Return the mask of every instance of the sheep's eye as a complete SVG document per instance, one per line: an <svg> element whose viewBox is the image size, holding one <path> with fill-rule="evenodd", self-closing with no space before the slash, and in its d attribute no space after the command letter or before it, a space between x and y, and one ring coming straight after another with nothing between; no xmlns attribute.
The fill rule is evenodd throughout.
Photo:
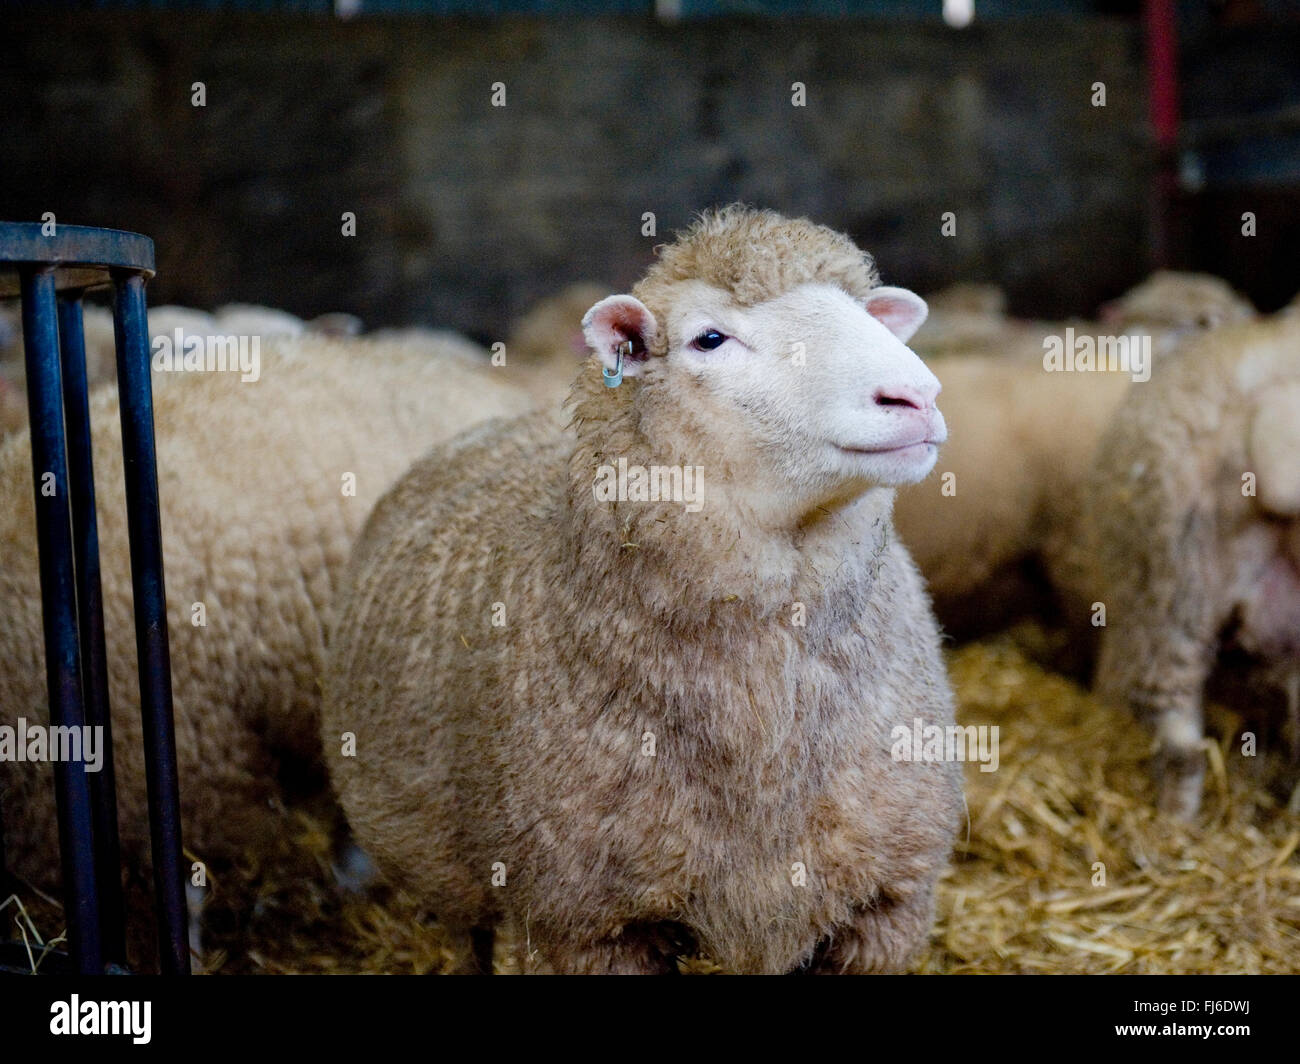
<svg viewBox="0 0 1300 1064"><path fill-rule="evenodd" d="M692 345L699 350L712 350L717 348L729 338L717 330L710 329L705 331L695 338Z"/></svg>

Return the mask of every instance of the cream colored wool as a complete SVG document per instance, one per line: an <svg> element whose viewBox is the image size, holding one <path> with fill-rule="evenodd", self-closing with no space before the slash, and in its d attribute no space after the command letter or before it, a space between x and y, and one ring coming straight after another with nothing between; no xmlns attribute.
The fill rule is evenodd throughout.
<svg viewBox="0 0 1300 1064"><path fill-rule="evenodd" d="M1066 328L1072 328L1076 334L1109 335L1150 335L1156 356L1167 354L1186 336L1256 316L1254 306L1225 282L1211 275L1172 271L1158 271L1101 309L1099 322L1076 319L1057 322L1006 317L997 297L1001 294L994 286L958 284L937 294L932 303L932 316L917 334L912 346L926 357L973 354L997 357L1033 365L1041 363L1045 337L1063 335Z"/></svg>
<svg viewBox="0 0 1300 1064"><path fill-rule="evenodd" d="M891 488L840 479L812 489L797 468L819 424L790 424L761 451L748 442L768 430L757 380L742 409L722 399L729 379L707 368L711 355L683 353L700 306L754 309L731 317L751 324L769 308L795 304L811 282L821 305L861 309L876 280L872 262L843 237L807 222L733 208L707 217L669 248L634 292L653 312L649 352L618 389L603 387L598 358L586 364L570 395L571 423L563 428L548 411L471 431L425 458L379 502L352 556L333 634L322 730L331 776L357 838L391 879L424 900L453 932L487 931L505 920L516 929L525 971L646 972L673 970L674 955L697 947L733 971L898 971L924 939L932 919L934 882L945 863L961 810L959 765L892 760L893 727L952 723L951 698L920 577L890 528ZM698 514L674 502L599 502L592 496L595 470L622 457L631 465L686 465L704 458L712 488ZM752 335L723 362L747 381L747 363L780 364ZM916 380L933 380L910 354ZM607 299L587 317L594 330Z"/></svg>
<svg viewBox="0 0 1300 1064"><path fill-rule="evenodd" d="M487 416L528 410L528 397L501 384L489 371L396 344L304 338L263 343L260 380L241 384L238 373L153 372L164 556L185 845L205 862L255 851L259 833L274 829L275 757L284 752L319 761L318 714L327 610L352 543L371 505L413 459L439 441ZM129 866L145 863L147 828L117 391L111 384L94 393L91 404L108 659L122 835ZM0 490L7 501L0 522L0 706L5 724L48 721L29 437L25 429L0 445ZM0 762L8 861L15 872L48 890L59 874L50 766ZM207 626L195 627L195 603L203 603ZM354 476L355 495L344 493Z"/></svg>
<svg viewBox="0 0 1300 1064"><path fill-rule="evenodd" d="M1055 581L1067 596L1067 620L1086 627L1098 602L1106 607L1095 685L1104 696L1126 703L1155 726L1162 759L1161 804L1169 811L1188 817L1198 808L1204 771L1202 706L1204 687L1216 665L1220 638L1226 634L1290 693L1293 716L1300 673L1300 451L1296 451L1300 409L1300 319L1279 315L1273 319L1234 324L1191 342L1162 364L1150 382L1131 388L1100 444L1072 521L1062 525L1049 551Z"/></svg>
<svg viewBox="0 0 1300 1064"><path fill-rule="evenodd" d="M312 333L323 335L347 335L361 323L347 315L327 314L307 323L285 311L249 304L228 304L213 314L181 306L164 305L148 309L148 318L151 341L163 336L174 342L177 328L186 336L257 336L260 342ZM25 370L19 305L15 302L6 306L0 324L0 437L26 425ZM92 388L116 379L116 353L115 328L111 310L94 304L84 304L82 317L88 386Z"/></svg>

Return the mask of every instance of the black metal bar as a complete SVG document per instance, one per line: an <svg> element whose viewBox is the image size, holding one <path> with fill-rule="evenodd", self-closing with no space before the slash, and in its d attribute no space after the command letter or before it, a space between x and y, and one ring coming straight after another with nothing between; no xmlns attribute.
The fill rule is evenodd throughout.
<svg viewBox="0 0 1300 1064"><path fill-rule="evenodd" d="M163 974L189 974L190 967L178 783L155 446L144 277L138 272L114 270L114 315L131 563L152 850L159 934L160 969Z"/></svg>
<svg viewBox="0 0 1300 1064"><path fill-rule="evenodd" d="M104 626L86 363L81 298L76 295L60 299L58 308L64 409L71 488L71 507L82 673L82 688L86 724L99 730L102 768L90 776L90 783L103 959L125 965L125 917L121 879L121 865Z"/></svg>
<svg viewBox="0 0 1300 1064"><path fill-rule="evenodd" d="M65 448L54 269L47 266L21 270L22 308L38 541L47 681L52 725L80 729L85 725L81 690L73 548L71 540L68 475ZM83 761L53 758L69 951L78 973L95 974L103 972L94 850L90 786Z"/></svg>

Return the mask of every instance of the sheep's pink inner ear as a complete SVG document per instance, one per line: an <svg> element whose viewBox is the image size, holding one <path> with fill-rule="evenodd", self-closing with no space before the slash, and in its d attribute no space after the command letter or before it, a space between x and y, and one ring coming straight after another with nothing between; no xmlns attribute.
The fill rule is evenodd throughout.
<svg viewBox="0 0 1300 1064"><path fill-rule="evenodd" d="M906 343L923 323L928 315L928 306L922 298L909 290L901 288L882 286L871 291L864 302L866 310L889 329L897 338Z"/></svg>
<svg viewBox="0 0 1300 1064"><path fill-rule="evenodd" d="M624 353L622 363L624 377L638 376L657 332L654 316L640 301L629 295L612 295L596 303L583 318L583 333L588 346L597 354L606 368L614 370L618 362L618 348L630 340L631 350Z"/></svg>

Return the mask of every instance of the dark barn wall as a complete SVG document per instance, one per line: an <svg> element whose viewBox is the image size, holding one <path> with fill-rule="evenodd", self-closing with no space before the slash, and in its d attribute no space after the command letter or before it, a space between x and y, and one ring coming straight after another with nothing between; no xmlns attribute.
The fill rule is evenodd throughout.
<svg viewBox="0 0 1300 1064"><path fill-rule="evenodd" d="M151 298L206 307L235 298L279 305L300 314L349 309L374 324L424 320L494 336L525 303L571 279L630 283L668 232L701 207L738 198L844 227L877 255L886 279L925 290L958 279L996 279L1009 289L1014 305L1040 315L1088 311L1147 270L1149 162L1138 27L1119 20L1001 22L953 33L942 26L861 21L705 21L666 26L644 18L459 20L119 16L10 17L0 40L1 217L33 220L49 209L62 221L135 228L156 238L160 269ZM657 214L659 238L640 236L644 211ZM344 210L358 215L355 238L339 233ZM939 234L944 211L957 213L957 236ZM807 85L807 107L790 106L794 81ZM507 86L507 107L489 105L494 81ZM189 103L194 81L206 84L207 107ZM1106 84L1107 107L1090 106L1091 86Z"/></svg>

